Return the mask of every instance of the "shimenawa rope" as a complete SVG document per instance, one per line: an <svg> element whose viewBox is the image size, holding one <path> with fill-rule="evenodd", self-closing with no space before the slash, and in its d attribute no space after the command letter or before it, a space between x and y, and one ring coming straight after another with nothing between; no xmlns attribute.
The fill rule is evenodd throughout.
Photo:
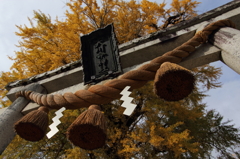
<svg viewBox="0 0 240 159"><path fill-rule="evenodd" d="M194 51L196 47L203 43L207 41L209 35L214 31L222 27L235 27L234 23L227 19L225 20L221 20L210 24L201 31L196 33L194 37L175 49L166 53L165 54L154 59L149 63L142 66L136 70L129 71L120 76L119 78L111 80L102 85L94 85L87 89L89 90L79 90L74 93L68 92L63 95L57 94L53 95L48 93L47 95L27 90L16 93L16 96L22 96L31 100L42 106L46 106L53 109L59 109L64 106L68 109L77 109L83 107L88 107L93 104L105 104L110 102L121 97L120 92L127 86L131 86L131 89L141 88L148 81L154 79L156 72L159 68L164 62L179 63L183 58L187 57L190 53Z"/></svg>

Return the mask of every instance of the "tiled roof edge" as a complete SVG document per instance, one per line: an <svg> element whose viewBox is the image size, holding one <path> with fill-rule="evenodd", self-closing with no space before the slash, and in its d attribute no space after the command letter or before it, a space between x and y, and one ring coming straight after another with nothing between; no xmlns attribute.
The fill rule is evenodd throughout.
<svg viewBox="0 0 240 159"><path fill-rule="evenodd" d="M33 76L25 79L19 80L12 82L8 83L5 87L7 90L11 90L10 89L15 87L27 85L41 80L44 79L48 78L61 73L64 72L71 70L78 67L82 66L82 64L81 60L79 60L74 62L73 62L62 66L53 70L49 71L36 75Z"/></svg>

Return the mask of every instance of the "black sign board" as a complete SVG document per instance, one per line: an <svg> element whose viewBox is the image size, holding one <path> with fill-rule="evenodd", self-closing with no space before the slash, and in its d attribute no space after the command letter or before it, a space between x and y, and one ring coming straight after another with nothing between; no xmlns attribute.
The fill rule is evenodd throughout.
<svg viewBox="0 0 240 159"><path fill-rule="evenodd" d="M119 53L117 44L117 40L114 32L114 28L112 24L111 24L103 28L99 29L87 35L82 36L81 39L81 44L82 58L84 77L84 84L95 84L103 80L116 77L120 74L122 73L121 65L120 64Z"/></svg>

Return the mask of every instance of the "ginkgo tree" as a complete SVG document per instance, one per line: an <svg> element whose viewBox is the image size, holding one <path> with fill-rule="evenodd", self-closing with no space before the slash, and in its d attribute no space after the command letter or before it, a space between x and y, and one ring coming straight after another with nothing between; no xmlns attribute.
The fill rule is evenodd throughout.
<svg viewBox="0 0 240 159"><path fill-rule="evenodd" d="M192 93L189 97L178 102L167 102L158 98L153 94L151 81L141 88L133 91L132 96L137 107L133 114L129 117L122 115L121 106L121 102L117 100L112 103L102 105L103 111L108 121L107 139L106 144L103 148L91 151L84 150L74 146L66 138L66 130L79 114L86 109L64 111L64 116L61 118L62 124L59 125L60 132L50 139L45 138L37 143L26 141L17 136L0 157L1 158L102 158L106 159L145 158L206 158L211 156L211 152L215 149L219 152L222 157L231 158L232 148L239 145L240 141L239 131L227 122L222 121L223 117L214 110L206 111L206 104L202 103L202 99L206 96L200 87L204 87L208 90L221 86L217 81L221 73L220 69L208 65L193 69L198 84ZM127 1L119 0L101 0L100 2L95 0L70 0L66 5L70 8L65 13L66 19L62 21L57 20L52 21L51 17L39 11L34 11L34 17L28 20L32 26L17 26L18 31L16 35L21 37L15 57L10 57L14 62L9 72L2 72L0 79L0 94L2 106L7 107L11 103L5 98L7 91L3 88L9 82L25 78L54 69L71 62L81 59L81 53L79 49L81 45L79 36L87 34L113 22L119 43L123 43L146 35L171 26L182 21L190 19L196 15L195 9L199 2L191 0L173 0L171 4L170 8L166 8L166 3L151 2L147 0L143 0L138 2L134 0ZM53 111L49 116L53 116Z"/></svg>

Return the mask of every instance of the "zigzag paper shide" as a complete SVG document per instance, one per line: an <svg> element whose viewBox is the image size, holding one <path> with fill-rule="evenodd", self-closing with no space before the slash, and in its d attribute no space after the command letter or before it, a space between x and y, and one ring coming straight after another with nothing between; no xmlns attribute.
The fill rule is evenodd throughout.
<svg viewBox="0 0 240 159"><path fill-rule="evenodd" d="M49 126L51 130L49 130L51 131L47 133L47 136L49 139L56 134L59 130L57 127L61 122L59 119L63 116L62 112L67 109L64 107L63 107L54 113L57 115L52 119L53 121L53 123Z"/></svg>
<svg viewBox="0 0 240 159"><path fill-rule="evenodd" d="M122 105L121 106L126 108L124 112L122 113L125 115L126 115L130 116L136 107L136 105L132 103L131 103L133 99L134 98L128 96L132 93L129 91L128 91L130 88L130 86L126 86L120 94L123 95L120 99L120 100L124 101Z"/></svg>

